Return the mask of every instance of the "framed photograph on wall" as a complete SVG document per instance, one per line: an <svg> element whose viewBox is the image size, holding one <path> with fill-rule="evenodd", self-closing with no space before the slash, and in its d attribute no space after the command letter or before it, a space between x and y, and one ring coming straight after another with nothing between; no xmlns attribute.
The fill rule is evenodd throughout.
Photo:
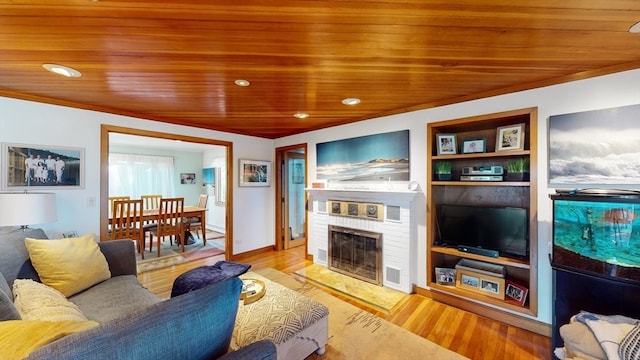
<svg viewBox="0 0 640 360"><path fill-rule="evenodd" d="M239 169L239 186L244 186L249 187L254 186L270 186L271 170L271 163L267 161L245 160L241 159Z"/></svg>
<svg viewBox="0 0 640 360"><path fill-rule="evenodd" d="M4 166L2 180L2 189L7 190L51 188L62 189L84 188L84 149L68 147L2 143L2 162Z"/></svg>
<svg viewBox="0 0 640 360"><path fill-rule="evenodd" d="M194 173L181 173L180 176L180 183L183 184L196 184L196 174Z"/></svg>
<svg viewBox="0 0 640 360"><path fill-rule="evenodd" d="M480 139L472 139L464 140L462 144L462 152L463 154L474 153L482 153L486 152L486 141L485 137Z"/></svg>
<svg viewBox="0 0 640 360"><path fill-rule="evenodd" d="M456 140L456 134L436 134L437 150L437 155L449 155L456 154L457 145Z"/></svg>
<svg viewBox="0 0 640 360"><path fill-rule="evenodd" d="M524 149L525 129L525 123L512 125L500 127L497 130L496 142L496 146L495 151L507 151L522 150Z"/></svg>

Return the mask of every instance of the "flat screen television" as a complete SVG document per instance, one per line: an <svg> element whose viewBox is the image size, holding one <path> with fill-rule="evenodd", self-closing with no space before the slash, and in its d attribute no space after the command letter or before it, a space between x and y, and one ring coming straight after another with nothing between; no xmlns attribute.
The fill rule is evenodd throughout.
<svg viewBox="0 0 640 360"><path fill-rule="evenodd" d="M436 223L437 227L434 245L458 248L462 246L497 251L500 256L522 259L527 258L529 253L528 222L527 209L515 207L495 207L443 204L438 207L436 215Z"/></svg>

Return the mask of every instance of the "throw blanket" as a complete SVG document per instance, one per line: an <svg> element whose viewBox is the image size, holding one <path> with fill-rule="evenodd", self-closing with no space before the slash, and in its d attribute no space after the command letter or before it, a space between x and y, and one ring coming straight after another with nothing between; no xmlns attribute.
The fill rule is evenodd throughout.
<svg viewBox="0 0 640 360"><path fill-rule="evenodd" d="M610 316L595 314L583 311L574 316L571 321L580 321L585 324L590 328L606 354L609 360L621 360L619 353L620 345L631 331L638 325L639 320L619 315L614 315Z"/></svg>
<svg viewBox="0 0 640 360"><path fill-rule="evenodd" d="M212 266L203 266L187 271L176 278L173 284L171 296L172 298L179 295L190 292L227 279L241 275L248 271L251 265L239 263L223 261L219 261Z"/></svg>

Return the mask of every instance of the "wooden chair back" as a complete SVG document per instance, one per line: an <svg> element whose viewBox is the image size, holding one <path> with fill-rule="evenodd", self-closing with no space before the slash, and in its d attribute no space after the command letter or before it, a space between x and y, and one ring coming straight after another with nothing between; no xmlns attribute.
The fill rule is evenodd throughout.
<svg viewBox="0 0 640 360"><path fill-rule="evenodd" d="M151 194L147 195L141 195L140 198L143 202L143 207L145 210L148 209L159 209L160 207L160 200L163 196L160 194Z"/></svg>
<svg viewBox="0 0 640 360"><path fill-rule="evenodd" d="M184 224L183 220L184 206L184 198L161 198L160 203L159 214L157 226L151 231L160 238L167 236L175 235L181 240L183 252L185 247L184 234ZM160 246L158 246L158 250L160 253Z"/></svg>
<svg viewBox="0 0 640 360"><path fill-rule="evenodd" d="M141 221L142 219L142 200L132 200L118 200L113 202L113 210L111 218L111 228L109 234L109 240L122 239L131 239L135 241L142 258L144 258L144 235Z"/></svg>
<svg viewBox="0 0 640 360"><path fill-rule="evenodd" d="M204 208L208 207L207 206L208 199L208 195L206 194L201 194L199 197L198 204L197 202L197 207Z"/></svg>
<svg viewBox="0 0 640 360"><path fill-rule="evenodd" d="M109 216L113 216L114 212L114 203L115 201L130 200L130 196L111 196L107 199L109 200L109 204L108 213L111 215Z"/></svg>

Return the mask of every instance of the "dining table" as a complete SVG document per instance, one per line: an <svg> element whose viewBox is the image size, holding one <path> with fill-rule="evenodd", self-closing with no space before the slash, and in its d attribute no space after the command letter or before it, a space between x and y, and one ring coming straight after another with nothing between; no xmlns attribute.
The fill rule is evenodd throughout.
<svg viewBox="0 0 640 360"><path fill-rule="evenodd" d="M206 224L206 213L207 209L206 207L188 206L184 206L183 211L183 218L199 217L202 224ZM142 222L158 222L160 215L159 209L144 209L142 213ZM203 244L206 245L206 231L203 231ZM109 218L109 225L113 224L111 215ZM189 224L185 224L185 230L187 225Z"/></svg>

